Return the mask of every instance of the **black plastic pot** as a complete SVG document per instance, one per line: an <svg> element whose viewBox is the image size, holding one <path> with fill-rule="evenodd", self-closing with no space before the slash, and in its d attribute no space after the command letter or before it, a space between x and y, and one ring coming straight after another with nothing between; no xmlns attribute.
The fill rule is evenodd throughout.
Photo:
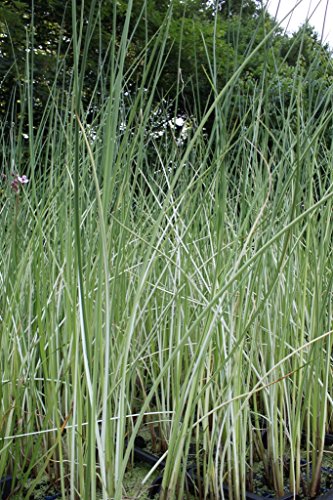
<svg viewBox="0 0 333 500"><path fill-rule="evenodd" d="M0 479L0 490L1 498L2 500L6 500L10 495L11 489L12 489L12 485L13 479L12 481L12 476L7 476L5 477Z"/></svg>
<svg viewBox="0 0 333 500"><path fill-rule="evenodd" d="M326 446L332 446L333 444L333 434L326 434L325 437L325 441L324 441Z"/></svg>

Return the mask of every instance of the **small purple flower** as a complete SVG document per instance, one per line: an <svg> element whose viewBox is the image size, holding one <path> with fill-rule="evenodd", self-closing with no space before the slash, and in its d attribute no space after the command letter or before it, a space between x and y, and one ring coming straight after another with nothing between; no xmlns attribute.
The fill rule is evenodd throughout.
<svg viewBox="0 0 333 500"><path fill-rule="evenodd" d="M21 185L27 184L29 181L29 180L26 175L20 176L17 174L13 173L14 178L11 183L11 186L13 190L17 193L19 192L20 186Z"/></svg>

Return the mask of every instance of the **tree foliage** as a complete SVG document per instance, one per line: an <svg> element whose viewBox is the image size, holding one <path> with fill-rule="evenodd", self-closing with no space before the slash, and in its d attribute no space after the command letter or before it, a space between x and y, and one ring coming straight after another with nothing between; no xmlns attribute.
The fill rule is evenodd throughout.
<svg viewBox="0 0 333 500"><path fill-rule="evenodd" d="M331 53L328 46L322 46L312 29L306 25L291 37L282 33L258 0L134 0L131 21L131 38L126 59L128 70L135 64L135 73L131 72L132 89L141 82L143 66L139 61L143 53L149 51L151 40L156 39L168 13L170 13L164 63L160 78L158 99L167 94L170 100L177 98L178 111L189 114L202 113L251 51L259 44L266 34L275 28L274 35L248 63L237 84L237 94L229 95L230 123L237 119L237 113L243 113L251 93L261 85L269 85L273 102L287 106L290 99L296 75L307 75L302 85L303 96L310 107L317 105L332 81L333 74ZM33 91L29 97L33 99L35 118L37 122L46 104L53 86L61 92L70 88L72 61L72 36L71 3L55 0L0 0L0 51L1 61L0 114L2 120L15 121L27 111L22 107L27 81L33 82ZM89 105L92 93L101 104L107 93L109 72L108 59L110 43L119 41L128 7L128 0L99 0L96 9L96 25L90 42L83 97L85 106ZM85 0L83 13L78 2L78 20L82 15L84 37L91 0ZM105 67L104 88L96 88L97 74ZM270 119L275 122L279 119L272 115ZM166 41L161 36L160 45Z"/></svg>

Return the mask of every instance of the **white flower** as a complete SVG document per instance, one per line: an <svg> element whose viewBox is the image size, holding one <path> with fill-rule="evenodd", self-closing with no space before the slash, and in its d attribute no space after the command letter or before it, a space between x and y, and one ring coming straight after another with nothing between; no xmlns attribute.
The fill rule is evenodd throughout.
<svg viewBox="0 0 333 500"><path fill-rule="evenodd" d="M22 184L26 184L30 181L29 180L26 175L22 175L24 176L17 176L17 180Z"/></svg>

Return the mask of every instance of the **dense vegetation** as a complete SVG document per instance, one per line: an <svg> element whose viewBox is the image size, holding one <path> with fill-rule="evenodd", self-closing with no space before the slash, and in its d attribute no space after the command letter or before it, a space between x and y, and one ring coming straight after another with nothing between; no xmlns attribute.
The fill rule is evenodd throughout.
<svg viewBox="0 0 333 500"><path fill-rule="evenodd" d="M274 33L249 60L224 104L227 126L231 129L243 117L253 93L260 87L267 88L265 123L274 128L279 128L286 117L276 113L282 102L285 108L289 108L295 73L306 76L302 81L302 99L309 112L319 112L325 95L332 84L333 72L329 47L321 45L315 32L307 24L291 37L284 34L257 0L210 2L202 0L172 1L148 0L137 0L133 2L129 28L130 39L124 63L124 72L127 92L133 92L141 85L154 90L154 104L159 103L162 97L168 99L173 113L200 117L234 73L269 32L275 28ZM27 118L28 108L25 97L29 97L34 109L34 129L38 126L51 94L69 91L73 75L72 8L70 2L65 3L58 0L36 1L2 0L0 7L0 24L2 32L0 40L0 52L2 56L0 98L1 120L7 119L8 128L23 115L24 131L28 136ZM116 54L111 48L120 46L128 5L127 0L117 2L86 0L81 13L81 2L77 7L77 16L82 22L80 30L79 63L85 58L82 100L90 121L107 97L112 78L111 59ZM164 58L157 77L155 72L157 61L153 56L147 69L147 57L163 48ZM164 37L164 19L169 13L168 36ZM95 23L91 27L87 21L93 11ZM90 36L86 55L83 39ZM27 86L27 76L33 85ZM208 124L211 130L213 115Z"/></svg>
<svg viewBox="0 0 333 500"><path fill-rule="evenodd" d="M281 497L287 489L309 499L328 487L321 468L326 459L325 433L332 432L332 330L333 70L331 53L307 24L291 37L285 35L258 2L250 0L227 2L132 0L71 2L2 0L0 4L0 116L1 155L0 218L0 373L0 478L10 473L17 495L29 499L44 478L65 498L134 498L125 481L133 466L133 445L138 435L150 435L150 448L165 460L160 498L187 498L187 465L195 466L195 498L221 498L244 499L246 490L256 491L256 467L261 464L267 489ZM152 478L148 470L146 479L136 485L136 498L145 498Z"/></svg>

